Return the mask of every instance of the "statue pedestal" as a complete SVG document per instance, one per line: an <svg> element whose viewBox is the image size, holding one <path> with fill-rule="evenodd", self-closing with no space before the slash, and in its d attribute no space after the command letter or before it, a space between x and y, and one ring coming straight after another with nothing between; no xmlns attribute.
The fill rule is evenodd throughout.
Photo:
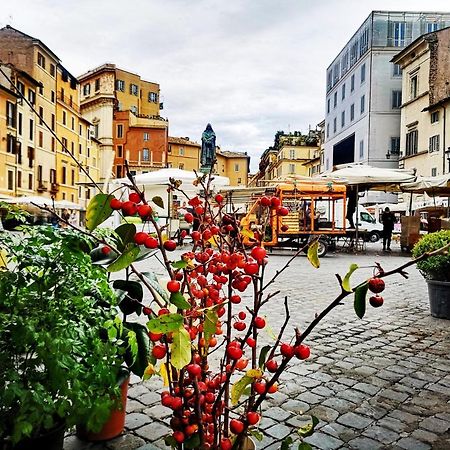
<svg viewBox="0 0 450 450"><path fill-rule="evenodd" d="M212 169L211 166L202 166L199 168L199 172L204 174L208 174L212 171L213 176L214 175L217 175L214 170L214 168Z"/></svg>

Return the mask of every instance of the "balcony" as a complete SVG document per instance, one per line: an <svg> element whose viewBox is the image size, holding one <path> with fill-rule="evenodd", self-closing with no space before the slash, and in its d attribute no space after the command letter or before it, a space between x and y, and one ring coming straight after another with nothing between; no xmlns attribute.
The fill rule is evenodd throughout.
<svg viewBox="0 0 450 450"><path fill-rule="evenodd" d="M48 187L48 182L46 181L38 180L38 184L37 189L36 187L37 192L41 193L47 191Z"/></svg>
<svg viewBox="0 0 450 450"><path fill-rule="evenodd" d="M57 193L59 190L59 185L60 187L59 183L51 183L50 189L50 193L53 195Z"/></svg>
<svg viewBox="0 0 450 450"><path fill-rule="evenodd" d="M57 95L57 99L78 113L80 112L79 105L76 104L70 97L64 96L63 96L61 92L58 92Z"/></svg>
<svg viewBox="0 0 450 450"><path fill-rule="evenodd" d="M166 164L167 163L151 161L136 160L134 161L128 161L129 166L134 168L138 167L142 167L147 169L151 169L153 168L155 170L167 167Z"/></svg>

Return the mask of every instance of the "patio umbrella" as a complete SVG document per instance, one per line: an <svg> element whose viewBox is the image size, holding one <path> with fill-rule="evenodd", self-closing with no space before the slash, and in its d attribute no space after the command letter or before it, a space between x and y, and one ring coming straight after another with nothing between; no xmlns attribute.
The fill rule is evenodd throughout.
<svg viewBox="0 0 450 450"><path fill-rule="evenodd" d="M78 204L67 200L63 200L59 201L55 201L55 208L58 209L64 209L77 210L82 211L80 210L85 210L85 208Z"/></svg>

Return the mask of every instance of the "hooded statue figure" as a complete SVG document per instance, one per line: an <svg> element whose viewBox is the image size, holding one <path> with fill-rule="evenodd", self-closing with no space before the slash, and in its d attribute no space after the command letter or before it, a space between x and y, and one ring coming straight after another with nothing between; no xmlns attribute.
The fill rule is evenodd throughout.
<svg viewBox="0 0 450 450"><path fill-rule="evenodd" d="M201 162L201 167L211 167L215 159L216 153L216 136L212 128L211 124L208 123L205 130L202 134Z"/></svg>

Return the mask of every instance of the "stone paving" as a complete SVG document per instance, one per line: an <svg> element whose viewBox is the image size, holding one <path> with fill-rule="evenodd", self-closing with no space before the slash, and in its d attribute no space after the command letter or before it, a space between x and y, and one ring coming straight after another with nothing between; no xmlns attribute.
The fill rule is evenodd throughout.
<svg viewBox="0 0 450 450"><path fill-rule="evenodd" d="M316 432L306 440L315 449L354 449L365 450L388 449L409 450L450 449L450 342L449 321L435 319L430 316L425 282L416 268L410 268L408 281L396 274L388 279L383 308L376 309L369 307L363 320L358 319L353 311L353 299L350 297L316 328L309 341L312 351L311 358L306 361L296 360L283 376L279 392L267 402L260 428L265 438L256 444L258 449L279 449L281 439L289 435L296 436L296 429L304 423L304 414L312 414L321 419ZM266 311L270 325L276 331L284 319L282 298L288 295L291 314L291 324L304 328L339 291L334 273L345 274L350 263L355 262L361 266L370 266L376 260L387 270L406 262L408 257L395 252L389 255L376 253L380 243L369 246L367 253L355 255L341 253L331 254L321 259L321 269L313 269L304 257L297 258L272 286L272 290L281 290ZM158 392L161 388L161 380L154 378L145 383L133 378L128 398L126 426L126 434L112 441L98 444L83 443L74 436L68 436L65 441L65 450L135 450L166 449L162 438L169 432L168 419L171 411L160 405ZM269 268L273 271L282 267L288 258L287 254L271 256ZM352 278L353 284L371 275L371 267L356 271Z"/></svg>

